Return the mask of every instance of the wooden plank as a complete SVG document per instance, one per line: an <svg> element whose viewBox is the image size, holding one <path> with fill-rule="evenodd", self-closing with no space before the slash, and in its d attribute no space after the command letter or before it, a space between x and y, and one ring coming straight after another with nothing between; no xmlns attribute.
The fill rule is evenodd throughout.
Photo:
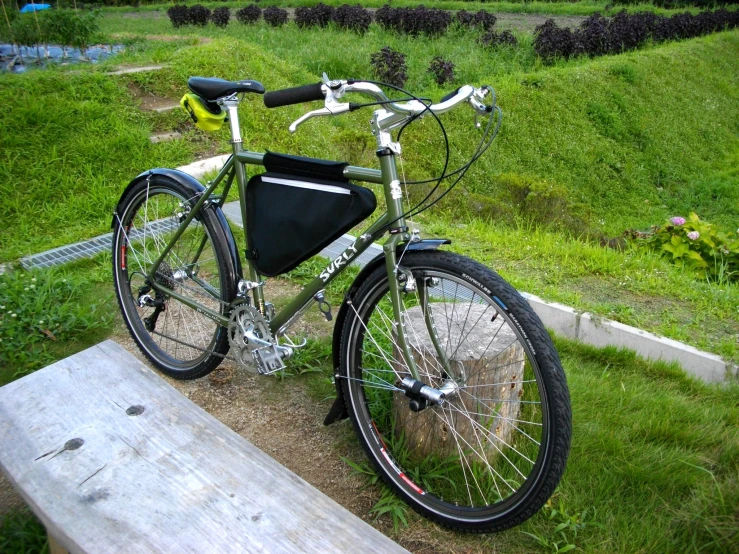
<svg viewBox="0 0 739 554"><path fill-rule="evenodd" d="M107 341L0 388L0 466L61 546L72 553L139 552L313 552L318 553L363 551L389 553L406 551L285 468L184 397L116 343Z"/></svg>

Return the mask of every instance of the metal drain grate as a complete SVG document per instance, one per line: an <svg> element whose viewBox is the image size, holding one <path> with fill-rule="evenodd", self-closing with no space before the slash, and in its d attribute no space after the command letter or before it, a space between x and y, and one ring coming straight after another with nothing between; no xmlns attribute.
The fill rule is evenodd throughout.
<svg viewBox="0 0 739 554"><path fill-rule="evenodd" d="M89 240L60 247L37 254L25 257L20 260L20 265L26 270L56 266L92 257L105 251L110 251L112 243L112 233L108 233ZM146 234L156 235L174 229L177 223L171 219L163 219L150 223L146 228ZM130 232L129 240L144 238L144 229Z"/></svg>

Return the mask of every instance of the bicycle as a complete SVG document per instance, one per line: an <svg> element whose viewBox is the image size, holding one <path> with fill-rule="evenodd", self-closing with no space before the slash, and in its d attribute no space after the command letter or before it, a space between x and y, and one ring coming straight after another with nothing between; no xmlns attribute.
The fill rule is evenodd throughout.
<svg viewBox="0 0 739 554"><path fill-rule="evenodd" d="M375 82L327 80L321 83L266 93L256 81L191 78L183 105L206 128L217 128L228 115L233 151L216 177L205 186L187 174L171 169L151 169L134 178L122 195L113 216L113 278L125 324L143 353L161 372L179 379L196 379L209 373L231 352L238 365L260 375L282 370L299 345L287 336L288 328L315 302L328 320L333 317L325 296L326 286L381 237L388 235L382 251L358 273L336 315L333 336L333 361L336 397L324 424L350 417L359 440L377 473L408 505L431 520L462 531L495 532L520 524L540 509L553 492L564 471L570 444L571 422L569 395L559 357L542 323L516 290L490 269L471 259L440 249L448 239L422 239L408 228L396 162L401 147L390 133L425 115L437 116L467 103L477 117L497 117L492 88L464 85L435 104L412 96L392 101ZM336 115L375 105L371 124L376 140L380 170L325 160L243 150L237 108L242 94L263 94L268 109L322 99L325 107L307 113L290 125L290 132L313 117ZM383 187L387 210L279 312L264 298L264 278L286 273L372 214L377 206L374 192L351 181L374 183ZM246 242L244 272L235 239L221 209L235 180L237 186ZM343 103L338 100L348 93L370 96L370 104ZM245 165L266 167L247 181Z"/></svg>

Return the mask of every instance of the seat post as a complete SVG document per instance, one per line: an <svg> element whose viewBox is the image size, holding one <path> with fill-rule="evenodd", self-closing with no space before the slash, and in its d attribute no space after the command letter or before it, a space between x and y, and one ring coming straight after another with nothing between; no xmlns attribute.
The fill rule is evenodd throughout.
<svg viewBox="0 0 739 554"><path fill-rule="evenodd" d="M238 114L238 109L239 100L234 96L222 100L222 105L225 106L228 111L228 115L232 139L234 154L242 150L241 144L242 144Z"/></svg>

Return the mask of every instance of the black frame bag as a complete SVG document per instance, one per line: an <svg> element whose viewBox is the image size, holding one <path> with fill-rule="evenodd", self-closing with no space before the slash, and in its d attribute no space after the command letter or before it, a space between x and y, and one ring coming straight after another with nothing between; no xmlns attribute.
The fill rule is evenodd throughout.
<svg viewBox="0 0 739 554"><path fill-rule="evenodd" d="M247 256L260 274L270 277L286 273L316 254L354 226L368 217L376 209L376 197L371 190L351 183L344 179L341 172L346 165L339 162L316 164L312 159L268 153L264 156L267 172L253 176L247 184L247 232L249 252Z"/></svg>

